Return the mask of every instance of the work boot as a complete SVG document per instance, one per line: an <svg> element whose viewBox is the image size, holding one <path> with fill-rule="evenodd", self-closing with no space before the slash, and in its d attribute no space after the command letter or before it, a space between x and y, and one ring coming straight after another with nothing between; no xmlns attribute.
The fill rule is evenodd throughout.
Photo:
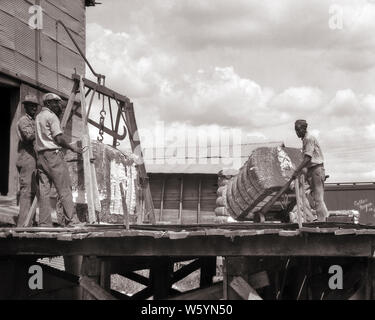
<svg viewBox="0 0 375 320"><path fill-rule="evenodd" d="M84 222L80 222L80 221L77 216L78 215L74 215L71 221L69 221L66 225L66 227L81 227L85 226L86 223Z"/></svg>
<svg viewBox="0 0 375 320"><path fill-rule="evenodd" d="M85 226L87 224L82 222L75 223L71 222L67 224L66 227L69 228L80 228Z"/></svg>

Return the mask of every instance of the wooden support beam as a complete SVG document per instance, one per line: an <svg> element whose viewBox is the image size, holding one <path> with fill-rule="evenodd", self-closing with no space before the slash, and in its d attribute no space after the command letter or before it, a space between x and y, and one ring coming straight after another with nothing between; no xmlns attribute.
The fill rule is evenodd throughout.
<svg viewBox="0 0 375 320"><path fill-rule="evenodd" d="M82 261L81 269L80 273L81 277L87 277L99 285L100 281L101 267L101 261L95 256L83 256ZM82 299L84 300L88 300L97 299L87 290L82 290Z"/></svg>
<svg viewBox="0 0 375 320"><path fill-rule="evenodd" d="M285 264L284 271L283 269L282 275L282 279L279 290L276 295L276 300L282 299L284 290L286 284L286 280L288 273L288 271L290 263L290 258L288 258Z"/></svg>
<svg viewBox="0 0 375 320"><path fill-rule="evenodd" d="M75 100L76 94L79 87L79 81L74 81L73 87L71 93L66 107L64 113L63 117L61 121L61 127L62 131L65 131L66 126L72 114L72 111Z"/></svg>
<svg viewBox="0 0 375 320"><path fill-rule="evenodd" d="M201 193L202 179L199 179L198 188L198 196L197 213L197 223L198 225L200 221L199 217L200 219L201 203Z"/></svg>
<svg viewBox="0 0 375 320"><path fill-rule="evenodd" d="M91 237L73 241L63 241L56 239L35 238L31 240L20 237L16 240L8 237L0 238L0 255L24 255L28 254L37 255L83 255L87 254L101 256L232 256L287 256L293 252L293 256L321 256L323 251L326 256L339 257L368 257L372 255L371 246L372 235L353 235L337 236L327 233L313 233L307 234L303 237L295 235L289 236L281 236L277 234L251 235L236 236L233 241L230 236L223 235L219 236L198 235L176 240L169 239L164 237L160 238L161 232L157 231L154 238L152 233L139 236L99 237Z"/></svg>
<svg viewBox="0 0 375 320"><path fill-rule="evenodd" d="M83 78L84 85L89 88L94 89L100 94L102 94L106 96L108 96L122 102L128 102L129 100L130 99L112 90L105 86L99 84L90 80ZM74 80L79 80L79 75L73 73L72 78Z"/></svg>
<svg viewBox="0 0 375 320"><path fill-rule="evenodd" d="M180 181L180 189L179 204L179 208L178 223L181 224L182 224L182 217L183 201L183 194L184 184L184 180L183 176L181 176Z"/></svg>
<svg viewBox="0 0 375 320"><path fill-rule="evenodd" d="M172 279L172 283L175 283L181 280L193 272L197 270L201 267L201 261L198 259L197 259L192 262L186 265L185 265L173 273Z"/></svg>
<svg viewBox="0 0 375 320"><path fill-rule="evenodd" d="M169 296L172 283L173 265L169 259L170 258L160 258L159 256L158 261L155 265L151 267L150 272L150 278L154 299L155 300L165 299Z"/></svg>
<svg viewBox="0 0 375 320"><path fill-rule="evenodd" d="M152 197L149 185L148 178L144 161L142 149L141 147L139 134L135 117L133 103L128 102L124 102L121 106L125 113L127 127L128 129L129 137L132 150L139 157L138 161L137 166L140 179L143 190L146 211L145 216L151 224L155 224L154 206L153 204Z"/></svg>
<svg viewBox="0 0 375 320"><path fill-rule="evenodd" d="M167 300L216 300L221 300L223 296L223 284L222 282L218 282L209 287L196 289L186 292L177 295L169 298Z"/></svg>
<svg viewBox="0 0 375 320"><path fill-rule="evenodd" d="M300 193L300 185L299 178L298 176L295 180L295 190L297 202L297 216L299 228L303 227L302 226L302 207Z"/></svg>
<svg viewBox="0 0 375 320"><path fill-rule="evenodd" d="M374 258L368 258L367 261L366 271L365 278L365 294L366 300L375 300L375 263Z"/></svg>
<svg viewBox="0 0 375 320"><path fill-rule="evenodd" d="M270 285L270 280L266 271L262 271L254 274L249 275L249 283L255 290L260 289L266 287Z"/></svg>
<svg viewBox="0 0 375 320"><path fill-rule="evenodd" d="M162 181L161 195L160 210L159 221L162 221L163 215L164 203L165 187L166 182L166 178L164 177Z"/></svg>
<svg viewBox="0 0 375 320"><path fill-rule="evenodd" d="M100 286L93 280L86 276L81 276L79 282L81 287L93 297L94 299L99 300L118 300L114 297Z"/></svg>
<svg viewBox="0 0 375 320"><path fill-rule="evenodd" d="M253 288L241 277L236 277L231 281L230 286L243 300L263 300L259 295L254 288Z"/></svg>
<svg viewBox="0 0 375 320"><path fill-rule="evenodd" d="M124 190L123 185L124 184L120 183L120 191L122 200L122 204L124 217L124 224L126 228L126 230L129 230L129 216L126 201L126 195Z"/></svg>
<svg viewBox="0 0 375 320"><path fill-rule="evenodd" d="M131 297L115 290L110 289L110 294L118 300L131 300Z"/></svg>
<svg viewBox="0 0 375 320"><path fill-rule="evenodd" d="M116 274L118 274L133 281L137 282L145 286L149 286L151 284L150 279L142 275L138 274L134 272L119 272Z"/></svg>
<svg viewBox="0 0 375 320"><path fill-rule="evenodd" d="M89 135L86 110L86 106L84 86L82 78L80 76L79 87L81 103L81 109L83 124L82 146L83 152L84 179L85 183L85 190L87 198L88 211L88 215L89 223L97 223L96 215L96 211L101 212L100 204L99 195L96 178L95 167L93 163L91 163L92 154L90 137Z"/></svg>
<svg viewBox="0 0 375 320"><path fill-rule="evenodd" d="M153 291L151 287L146 287L135 294L130 298L133 300L145 300L149 298L153 295Z"/></svg>
<svg viewBox="0 0 375 320"><path fill-rule="evenodd" d="M100 268L101 266L100 275L100 286L106 290L109 291L111 287L111 282L110 265L110 261L103 261L103 260L99 263L101 263Z"/></svg>
<svg viewBox="0 0 375 320"><path fill-rule="evenodd" d="M213 278L216 274L216 256L214 257L204 257L200 258L201 265L200 282L200 287L204 287L212 285L213 281Z"/></svg>

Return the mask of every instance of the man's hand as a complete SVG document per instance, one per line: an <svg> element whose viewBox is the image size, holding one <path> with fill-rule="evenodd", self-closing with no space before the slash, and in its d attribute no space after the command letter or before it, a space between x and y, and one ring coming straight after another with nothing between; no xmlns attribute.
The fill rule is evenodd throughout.
<svg viewBox="0 0 375 320"><path fill-rule="evenodd" d="M294 171L291 177L293 180L297 178L299 175L299 171L297 170L295 171Z"/></svg>
<svg viewBox="0 0 375 320"><path fill-rule="evenodd" d="M83 147L79 147L76 145L70 145L72 151L78 154L82 154L83 153L82 148Z"/></svg>

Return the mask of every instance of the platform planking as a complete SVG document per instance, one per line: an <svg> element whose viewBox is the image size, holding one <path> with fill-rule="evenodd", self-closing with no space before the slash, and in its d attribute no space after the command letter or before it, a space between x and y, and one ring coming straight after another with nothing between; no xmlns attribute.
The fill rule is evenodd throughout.
<svg viewBox="0 0 375 320"><path fill-rule="evenodd" d="M375 245L375 227L343 223L324 223L304 224L300 230L296 224L268 223L259 224L251 223L235 223L222 225L213 224L209 225L132 225L128 231L123 225L90 225L80 228L0 228L0 255L86 255L109 256L128 256L132 255L143 256L233 256L237 255L274 256L336 256L373 257Z"/></svg>

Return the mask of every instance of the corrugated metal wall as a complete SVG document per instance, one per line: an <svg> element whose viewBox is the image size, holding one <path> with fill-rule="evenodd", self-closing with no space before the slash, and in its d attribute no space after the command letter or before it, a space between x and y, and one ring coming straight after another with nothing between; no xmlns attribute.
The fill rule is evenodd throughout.
<svg viewBox="0 0 375 320"><path fill-rule="evenodd" d="M198 219L200 223L213 223L215 217L214 210L216 206L217 175L213 174L199 175L201 174L149 174L150 180L150 187L157 218L157 220L166 221L177 223L177 220L180 207L180 199L182 206L182 223L195 223ZM164 184L163 207L163 219L160 219L160 213L162 197L163 182ZM198 200L200 197L200 213L198 218ZM201 183L201 191L199 197L199 183ZM181 196L181 183L182 185L182 199Z"/></svg>
<svg viewBox="0 0 375 320"><path fill-rule="evenodd" d="M38 1L18 0L0 0L0 66L4 72L8 71L31 78L57 90L68 94L72 86L71 76L75 67L78 73L84 74L85 66L83 59L79 56L78 51L61 25L56 26L56 21L60 20L72 31L73 35L83 52L85 52L85 5L84 0L42 0ZM40 41L38 35L38 31L31 29L28 24L30 18L29 7L39 2L43 10L43 28L39 31Z"/></svg>

